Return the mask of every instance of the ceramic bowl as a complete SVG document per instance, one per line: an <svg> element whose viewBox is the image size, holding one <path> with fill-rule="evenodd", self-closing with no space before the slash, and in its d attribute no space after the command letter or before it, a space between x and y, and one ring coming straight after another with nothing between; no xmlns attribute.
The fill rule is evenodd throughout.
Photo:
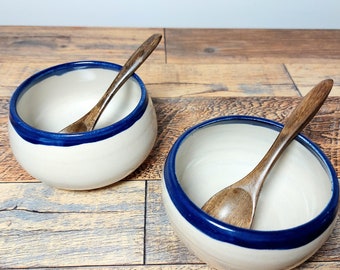
<svg viewBox="0 0 340 270"><path fill-rule="evenodd" d="M99 119L94 131L62 135L59 131L82 116L95 105L111 83L122 66L112 63L96 61L81 61L62 64L49 68L37 73L23 82L13 94L10 101L9 118L9 134L10 144L14 155L23 168L35 178L49 185L63 189L81 190L99 188L117 182L131 173L146 159L154 144L157 133L157 120L153 105L142 80L135 74L126 82L113 98Z"/></svg>
<svg viewBox="0 0 340 270"><path fill-rule="evenodd" d="M208 215L200 209L213 194L245 176L260 160L273 142L283 125L266 119L246 116L227 116L206 121L186 131L174 144L169 153L165 163L162 184L164 205L170 221L179 237L192 252L203 261L216 269L287 269L295 267L305 261L321 247L330 235L336 221L339 196L339 188L336 174L330 162L320 149L307 138L300 135L289 145L272 170L262 189L252 229L244 229L227 224Z"/></svg>

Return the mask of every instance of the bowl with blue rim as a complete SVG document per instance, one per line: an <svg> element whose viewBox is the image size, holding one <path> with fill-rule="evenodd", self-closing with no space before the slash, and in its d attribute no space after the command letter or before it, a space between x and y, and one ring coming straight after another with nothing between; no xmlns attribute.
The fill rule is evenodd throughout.
<svg viewBox="0 0 340 270"><path fill-rule="evenodd" d="M267 151L282 128L280 123L270 120L253 116L235 115L211 119L193 126L184 132L171 147L164 165L162 181L162 194L164 206L174 231L186 246L201 260L216 269L291 269L301 264L313 255L325 242L329 237L336 224L339 198L339 185L335 170L330 161L320 148L304 135L299 134L286 149L268 176L261 192L253 224L251 229L240 228L223 222L205 213L201 208L208 199L220 190L240 179L253 169Z"/></svg>
<svg viewBox="0 0 340 270"><path fill-rule="evenodd" d="M157 121L154 106L143 81L137 74L133 74L112 99L99 119L94 130L86 132L72 133L59 133L62 129L81 117L94 106L109 86L122 67L117 64L101 61L79 61L66 63L47 68L34 74L19 85L11 97L10 101L8 130L11 149L19 164L36 179L52 186L63 189L82 190L98 188L112 184L126 177L140 166L149 154L154 144L157 134Z"/></svg>

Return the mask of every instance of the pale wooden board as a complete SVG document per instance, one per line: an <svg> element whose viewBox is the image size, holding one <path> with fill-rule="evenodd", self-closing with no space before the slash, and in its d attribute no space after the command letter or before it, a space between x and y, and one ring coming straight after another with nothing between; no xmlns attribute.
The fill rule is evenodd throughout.
<svg viewBox="0 0 340 270"><path fill-rule="evenodd" d="M310 90L317 82L327 78L330 78L334 80L334 85L330 94L330 96L340 96L340 60L338 61L334 61L334 63L320 64L321 63L311 64L301 64L303 63L287 64L286 66L288 71L299 90L303 95L307 94Z"/></svg>
<svg viewBox="0 0 340 270"><path fill-rule="evenodd" d="M299 93L291 79L284 65L280 64L231 64L209 65L182 64L178 65L172 64L157 64L151 57L137 72L144 82L149 92L152 97L177 97L204 96L208 97L217 96L298 96ZM7 78L0 82L0 96L5 97L11 96L14 90L26 79L35 73L44 69L62 63L60 62L35 62L28 64L24 62L11 62L1 63L0 59L0 78Z"/></svg>
<svg viewBox="0 0 340 270"><path fill-rule="evenodd" d="M156 29L148 28L138 29L134 28L72 27L39 27L17 26L3 26L0 32L0 53L1 57L0 62L18 62L31 63L58 62L62 63L65 62L83 60L103 60L112 62L123 63L127 60L137 47L150 36L155 33L163 34L163 39L157 48L150 57L152 61L164 63L165 57L164 42L165 42L163 29Z"/></svg>
<svg viewBox="0 0 340 270"><path fill-rule="evenodd" d="M104 265L137 264L143 264L145 183L140 181L129 181L117 184L108 188L85 192L64 191L51 188L42 184L28 183L14 183L0 184L0 268L21 267L48 267Z"/></svg>
<svg viewBox="0 0 340 270"><path fill-rule="evenodd" d="M91 56L97 59L104 59L111 58L113 62L122 59L126 59L137 46L150 35L157 32L165 36L156 53L158 61L170 63L223 63L251 61L258 62L286 63L299 61L317 63L321 61L325 63L340 59L340 50L339 46L340 30L302 30L238 29L170 29L116 28L56 27L39 27L3 26L0 33L0 53L5 61L16 61L20 60L24 62L63 61L87 59ZM168 52L164 56L164 48ZM162 47L165 41L166 48Z"/></svg>
<svg viewBox="0 0 340 270"><path fill-rule="evenodd" d="M267 63L327 63L340 60L340 30L292 30L254 29L166 29L165 31L167 42L167 63L188 63L192 62L199 63L231 63L244 62Z"/></svg>
<svg viewBox="0 0 340 270"><path fill-rule="evenodd" d="M332 76L339 83L337 70L339 66L339 50L340 30L319 31L315 30L276 30L214 29L146 29L65 27L32 27L9 26L1 28L0 37L0 76L7 79L0 83L0 95L10 95L17 85L30 75L37 71L50 66L70 61L87 60L102 60L123 64L133 51L146 37L156 32L164 32L164 39L155 51L141 68L139 72L154 96L213 95L229 96L234 95L296 95L290 76L295 79L294 69L289 66L295 64L306 69L304 76L308 84L307 89L302 87L303 94L309 90L311 85L317 82L314 77L324 78ZM304 68L309 63L316 65L312 69ZM336 86L332 94L337 96L338 90ZM293 74L289 74L286 70L292 70ZM248 65L255 62L258 65ZM241 66L232 64L247 64ZM200 62L204 66L197 66ZM171 63L177 64L174 68Z"/></svg>
<svg viewBox="0 0 340 270"><path fill-rule="evenodd" d="M205 64L199 65L198 64L171 64L161 65L147 64L139 73L145 82L152 97L189 97L198 96L205 97L228 96L298 96L299 94L286 69L283 64L251 64L247 63L239 64Z"/></svg>
<svg viewBox="0 0 340 270"><path fill-rule="evenodd" d="M10 267L33 268L49 267L73 269L83 266L87 269L189 269L210 269L201 262L184 246L173 231L162 205L160 181L124 181L118 184L105 188L93 191L83 192L63 191L50 188L42 184L30 183L12 183L0 184L1 205L0 214L0 267L8 268ZM339 219L336 228L324 246L311 258L298 269L335 269L340 265L339 254L340 221Z"/></svg>
<svg viewBox="0 0 340 270"><path fill-rule="evenodd" d="M152 97L172 97L205 96L209 97L218 96L297 96L300 95L285 68L282 64L228 64L210 65L206 64L198 65L191 64L191 65L158 64L150 58L137 72L144 82L149 92ZM31 63L20 62L0 63L0 77L7 78L0 83L0 96L5 97L10 97L15 89L27 78L35 73L44 69L61 63L57 62Z"/></svg>

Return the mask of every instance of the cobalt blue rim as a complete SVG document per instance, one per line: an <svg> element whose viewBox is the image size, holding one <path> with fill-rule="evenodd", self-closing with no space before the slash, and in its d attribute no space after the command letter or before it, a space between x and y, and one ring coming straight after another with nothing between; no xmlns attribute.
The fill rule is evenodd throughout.
<svg viewBox="0 0 340 270"><path fill-rule="evenodd" d="M27 124L19 115L17 111L16 105L21 96L35 84L53 75L61 75L64 73L76 70L91 68L98 68L119 71L122 67L120 65L108 62L100 61L79 61L75 62L71 62L58 65L45 69L33 75L20 84L13 94L10 100L9 117L10 122L18 134L25 140L32 143L37 144L60 146L71 146L98 141L111 137L129 128L143 116L148 104L148 97L145 85L141 79L137 74L133 74L132 76L138 83L141 89L141 98L139 102L132 112L124 118L113 124L103 128L87 132L68 134L49 132L37 129Z"/></svg>
<svg viewBox="0 0 340 270"><path fill-rule="evenodd" d="M224 223L208 215L194 204L185 193L179 183L175 171L175 165L176 155L183 141L191 134L199 129L207 126L224 122L238 122L247 123L262 126L276 130L282 129L283 125L271 120L257 117L236 115L234 116L224 116L208 120L197 125L187 130L179 137L170 150L164 166L164 176L165 186L170 197L173 203L184 218L199 230L205 234L217 240L232 243L246 248L265 249L290 249L302 246L312 241L322 234L330 225L336 217L339 197L339 185L335 170L329 160L321 150L316 145L303 135L299 134L296 140L313 152L324 166L328 173L331 179L333 191L331 199L323 211L316 217L310 221L300 226L288 229L275 231L259 231L240 228Z"/></svg>

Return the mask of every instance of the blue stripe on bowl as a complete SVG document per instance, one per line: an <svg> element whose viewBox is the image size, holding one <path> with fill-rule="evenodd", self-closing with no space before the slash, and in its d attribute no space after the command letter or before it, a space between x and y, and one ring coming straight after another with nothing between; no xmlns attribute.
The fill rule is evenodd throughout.
<svg viewBox="0 0 340 270"><path fill-rule="evenodd" d="M138 83L140 85L142 94L139 102L133 111L125 117L112 125L99 129L88 132L69 134L56 133L39 130L27 124L23 120L18 114L16 106L18 100L22 94L35 84L51 76L58 75L75 70L91 68L98 68L119 71L123 66L107 62L99 61L79 61L77 62L72 62L50 67L35 74L23 82L16 90L13 94L10 101L9 116L10 121L15 130L22 138L31 143L38 144L60 146L70 146L93 142L105 139L113 136L129 128L138 120L143 116L148 104L148 95L144 84L138 75L134 74L132 76Z"/></svg>
<svg viewBox="0 0 340 270"><path fill-rule="evenodd" d="M175 173L175 165L176 155L180 146L189 135L197 130L207 126L223 122L246 123L262 126L276 130L282 129L283 125L273 121L257 117L234 115L236 116L226 116L212 119L199 124L189 129L180 136L174 144L171 149L166 160L164 168L164 179L166 188L172 201L182 216L190 223L203 233L215 239L249 248L264 249L290 249L302 246L312 241L322 234L330 225L336 217L339 197L339 183L333 166L323 152L311 141L301 134L297 136L296 140L298 141L313 153L321 162L331 178L331 182L333 189L332 197L323 211L316 217L310 221L300 226L284 230L270 231L261 231L239 228L222 222L208 215L194 204L184 192L179 183Z"/></svg>

